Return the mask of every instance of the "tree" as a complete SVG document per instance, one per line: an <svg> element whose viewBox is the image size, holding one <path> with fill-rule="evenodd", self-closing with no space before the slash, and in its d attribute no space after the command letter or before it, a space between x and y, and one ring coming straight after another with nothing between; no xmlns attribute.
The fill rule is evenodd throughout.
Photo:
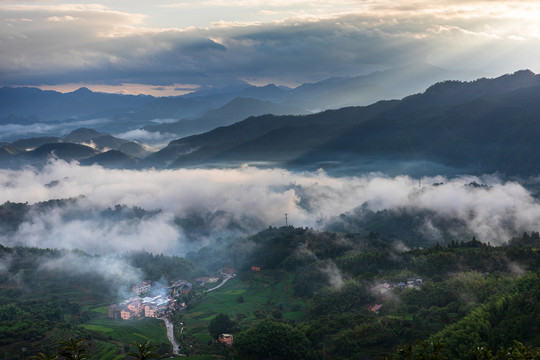
<svg viewBox="0 0 540 360"><path fill-rule="evenodd" d="M85 340L81 338L75 339L71 337L66 341L60 341L58 344L62 346L59 351L59 355L68 360L77 360L88 359L91 357L86 353L87 349L87 344Z"/></svg>
<svg viewBox="0 0 540 360"><path fill-rule="evenodd" d="M514 340L513 344L514 343L513 347L505 348L501 347L494 356L491 350L481 347L474 349L474 353L477 360L495 360L499 359L518 360L534 360L540 358L540 348L529 347L525 345L518 341Z"/></svg>
<svg viewBox="0 0 540 360"><path fill-rule="evenodd" d="M228 315L221 313L219 313L215 318L210 321L208 328L209 332L215 340L222 334L225 333L230 333L235 326L234 322L230 319Z"/></svg>
<svg viewBox="0 0 540 360"><path fill-rule="evenodd" d="M144 360L152 358L156 358L159 356L156 354L152 352L158 349L156 346L150 346L149 344L149 340L142 344L135 342L134 343L137 349L137 353L133 352L129 352L127 355L134 357L140 360Z"/></svg>
<svg viewBox="0 0 540 360"><path fill-rule="evenodd" d="M235 339L235 346L241 359L272 359L277 360L296 359L302 359L306 358L310 343L304 332L292 327L291 325L265 320L247 331L240 333Z"/></svg>
<svg viewBox="0 0 540 360"><path fill-rule="evenodd" d="M31 357L31 359L38 360L57 360L58 358L58 354L56 354L46 355L45 353L41 352L36 355Z"/></svg>

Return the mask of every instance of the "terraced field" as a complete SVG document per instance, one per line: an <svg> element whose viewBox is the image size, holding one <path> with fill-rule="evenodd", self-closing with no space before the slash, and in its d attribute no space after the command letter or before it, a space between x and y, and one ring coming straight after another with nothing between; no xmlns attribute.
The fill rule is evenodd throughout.
<svg viewBox="0 0 540 360"><path fill-rule="evenodd" d="M283 317L292 320L302 320L305 316L305 303L293 296L291 284L293 276L280 271L264 271L260 272L240 272L237 277L230 280L221 288L215 291L204 294L201 302L193 308L184 313L184 320L186 335L194 338L201 344L205 344L212 339L208 332L208 324L217 314L222 313L227 315L241 327L247 327L258 318L266 317L270 313L281 313Z"/></svg>

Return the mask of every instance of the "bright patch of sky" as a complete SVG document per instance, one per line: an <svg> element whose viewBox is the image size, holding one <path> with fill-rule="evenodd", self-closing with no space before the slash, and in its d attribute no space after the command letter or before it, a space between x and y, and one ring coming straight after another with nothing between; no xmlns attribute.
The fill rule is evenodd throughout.
<svg viewBox="0 0 540 360"><path fill-rule="evenodd" d="M0 0L0 86L30 85L61 89L69 84L82 84L92 89L128 93L144 92L159 95L181 94L198 87L229 85L244 81L256 84L274 83L291 86L335 76L350 76L413 63L426 63L450 69L469 69L498 74L528 68L536 72L540 71L538 60L540 53L540 2L531 0L490 1L458 0L420 0L404 2L399 0L342 0L332 1L282 0L269 1L255 0L147 1L129 0L72 2L48 0L34 1Z"/></svg>

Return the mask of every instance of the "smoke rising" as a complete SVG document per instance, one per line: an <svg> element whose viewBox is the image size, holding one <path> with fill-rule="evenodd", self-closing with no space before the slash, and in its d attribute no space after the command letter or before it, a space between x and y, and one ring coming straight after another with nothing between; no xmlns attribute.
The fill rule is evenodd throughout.
<svg viewBox="0 0 540 360"><path fill-rule="evenodd" d="M40 247L79 248L90 253L108 253L144 250L182 255L203 243L194 243L187 234L186 227L205 227L205 241L228 235L255 232L265 227L285 225L284 214L288 213L289 225L322 228L340 221L340 215L348 217L362 217L362 208L373 212L387 210L402 213L426 212L430 215L417 219L416 232L434 242L441 240L443 231L459 237L463 232L476 236L478 240L495 244L501 243L520 233L538 229L540 224L540 205L527 189L517 182L505 182L495 177L474 177L464 176L450 179L439 177L416 179L406 176L389 177L373 174L357 177L332 177L322 171L297 173L281 169L259 169L247 166L235 169L126 170L107 169L97 166L85 167L62 161L52 161L42 169L0 170L0 203L10 202L35 203L52 199L80 198L69 205L56 207L30 214L15 232L0 232L0 242L5 245L21 244ZM118 204L141 208L154 213L142 217L130 216L111 218L103 215L103 211ZM452 225L449 229L441 229L441 219ZM490 186L470 186L471 183L484 183ZM176 220L197 218L199 222Z"/></svg>
<svg viewBox="0 0 540 360"><path fill-rule="evenodd" d="M335 264L334 262L327 262L324 267L321 267L320 270L327 278L328 282L333 289L335 290L339 290L343 287L344 281L341 272Z"/></svg>
<svg viewBox="0 0 540 360"><path fill-rule="evenodd" d="M125 260L117 257L109 256L89 256L71 252L65 252L59 257L49 258L43 257L39 261L39 271L43 270L63 273L72 276L81 276L98 275L104 279L107 283L109 288L117 293L118 298L126 298L133 295L129 290L129 286L140 282L144 277L142 271L130 264Z"/></svg>

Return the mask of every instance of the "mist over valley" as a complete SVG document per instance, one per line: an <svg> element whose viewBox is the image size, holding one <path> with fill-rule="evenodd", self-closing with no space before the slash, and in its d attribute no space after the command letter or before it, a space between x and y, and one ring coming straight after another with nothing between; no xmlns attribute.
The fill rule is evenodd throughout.
<svg viewBox="0 0 540 360"><path fill-rule="evenodd" d="M0 253L0 359L237 359L241 360L458 359L540 359L540 98L538 4L532 1L419 1L405 5L394 0L371 2L246 1L73 3L30 1L0 2Z"/></svg>

